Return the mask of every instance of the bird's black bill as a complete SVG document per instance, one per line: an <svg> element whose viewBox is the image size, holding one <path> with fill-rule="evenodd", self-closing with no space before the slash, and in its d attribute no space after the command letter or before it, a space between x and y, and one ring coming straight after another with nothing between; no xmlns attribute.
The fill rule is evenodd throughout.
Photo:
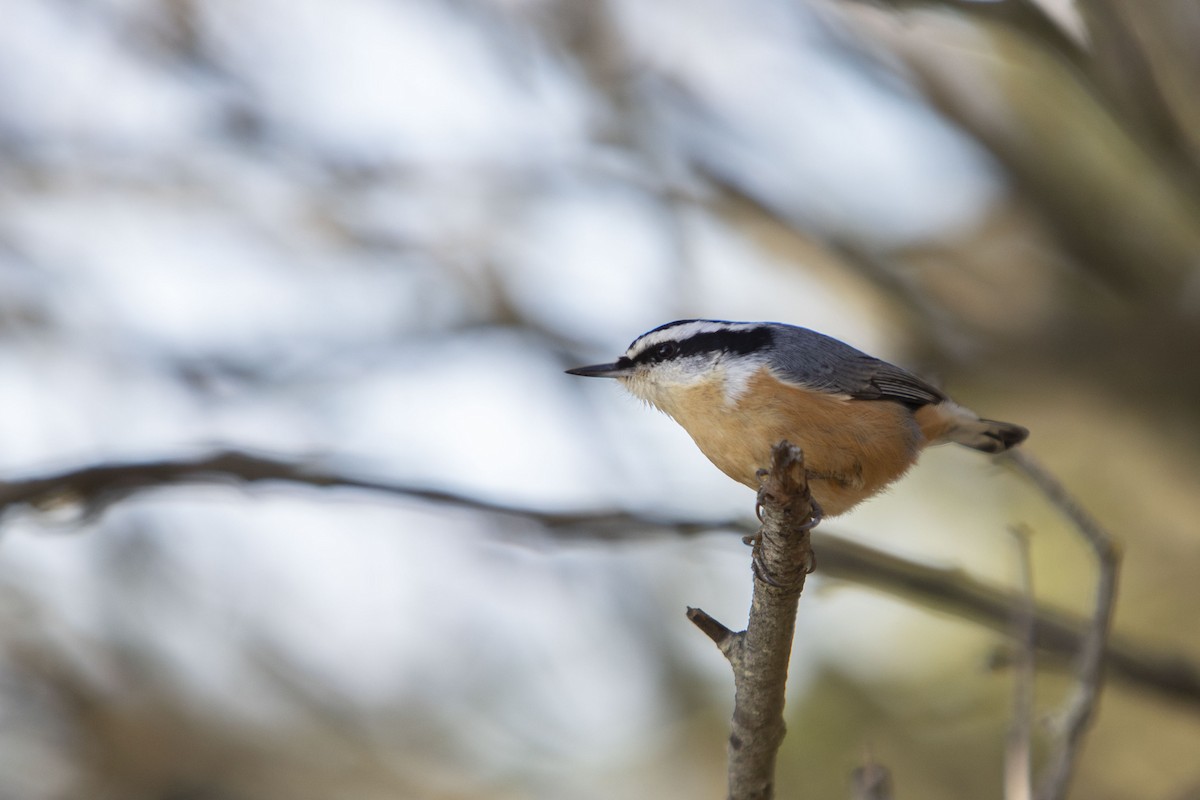
<svg viewBox="0 0 1200 800"><path fill-rule="evenodd" d="M620 361L611 363L579 367L566 370L566 373L579 376L590 377L620 377L629 374L630 366L627 359L624 364Z"/></svg>

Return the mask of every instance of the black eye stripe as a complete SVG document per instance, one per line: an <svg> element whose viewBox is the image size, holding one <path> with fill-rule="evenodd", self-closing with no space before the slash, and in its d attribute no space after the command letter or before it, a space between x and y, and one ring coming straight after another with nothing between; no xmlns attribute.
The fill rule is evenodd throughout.
<svg viewBox="0 0 1200 800"><path fill-rule="evenodd" d="M650 360L655 361L662 361L674 357L679 351L679 343L675 341L668 341L659 344L649 351Z"/></svg>

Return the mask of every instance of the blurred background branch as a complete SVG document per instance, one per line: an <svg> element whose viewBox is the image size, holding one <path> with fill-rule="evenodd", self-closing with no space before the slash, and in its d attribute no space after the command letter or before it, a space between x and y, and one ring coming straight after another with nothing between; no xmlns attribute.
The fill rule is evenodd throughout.
<svg viewBox="0 0 1200 800"><path fill-rule="evenodd" d="M708 532L754 533L756 524L745 517L720 520L683 519L633 513L619 509L564 513L483 500L442 490L360 478L321 467L318 461L293 460L231 450L191 459L97 465L0 485L0 515L13 515L23 506L39 512L67 513L74 519L93 519L113 505L135 493L196 484L295 484L316 488L360 490L505 518L519 518L565 540L622 541L650 536L691 537ZM952 614L1000 633L1011 631L1013 610L1024 605L1023 589L1005 590L976 579L960 569L935 566L902 558L821 530L815 531L822 575L885 592L934 612ZM1118 635L1105 646L1107 663L1114 677L1200 711L1200 667L1180 655L1159 652ZM1032 634L1037 648L1060 661L1073 657L1084 647L1085 635L1096 628L1087 618L1044 606L1035 608Z"/></svg>
<svg viewBox="0 0 1200 800"><path fill-rule="evenodd" d="M1033 484L1059 512L1069 519L1083 541L1092 552L1096 567L1093 607L1074 658L1075 685L1060 714L1059 733L1038 782L1037 797L1041 800L1060 800L1066 797L1082 753L1084 738L1096 714L1105 679L1105 658L1117 597L1120 554L1112 536L1065 488L1042 464L1026 452L1013 452L1008 459L1009 463ZM1032 567L1022 567L1024 587L1032 586L1028 577ZM1018 671L1031 669L1018 663ZM1028 635L1036 641L1036 633L1031 631ZM1013 608L1021 607L1021 601L1016 601ZM1027 547L1022 557L1028 559Z"/></svg>

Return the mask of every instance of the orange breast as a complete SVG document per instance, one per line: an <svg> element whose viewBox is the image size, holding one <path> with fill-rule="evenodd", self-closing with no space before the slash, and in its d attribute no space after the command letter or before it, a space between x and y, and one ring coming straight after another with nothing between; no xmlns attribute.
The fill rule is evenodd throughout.
<svg viewBox="0 0 1200 800"><path fill-rule="evenodd" d="M733 405L727 402L723 378L704 382L679 391L665 410L685 428L705 455L728 476L757 490L756 471L769 463L771 447L785 438L803 449L813 495L828 516L839 515L900 477L914 462L925 441L912 413L905 406L888 401L855 400L794 387L777 381L765 367L751 378L746 389Z"/></svg>

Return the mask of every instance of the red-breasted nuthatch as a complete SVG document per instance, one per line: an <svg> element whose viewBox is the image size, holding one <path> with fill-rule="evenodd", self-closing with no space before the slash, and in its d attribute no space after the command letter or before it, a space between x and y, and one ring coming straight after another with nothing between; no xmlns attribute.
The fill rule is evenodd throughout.
<svg viewBox="0 0 1200 800"><path fill-rule="evenodd" d="M617 378L631 393L670 415L685 429L705 455L729 477L757 490L759 470L769 466L772 448L784 438L803 449L811 493L826 517L841 514L903 476L925 446L952 441L987 453L1000 453L1024 441L1029 432L1019 425L983 419L949 399L942 391L903 369L870 356L838 340L807 329L781 323L683 320L665 324L638 337L616 362L566 370L573 375Z"/></svg>

